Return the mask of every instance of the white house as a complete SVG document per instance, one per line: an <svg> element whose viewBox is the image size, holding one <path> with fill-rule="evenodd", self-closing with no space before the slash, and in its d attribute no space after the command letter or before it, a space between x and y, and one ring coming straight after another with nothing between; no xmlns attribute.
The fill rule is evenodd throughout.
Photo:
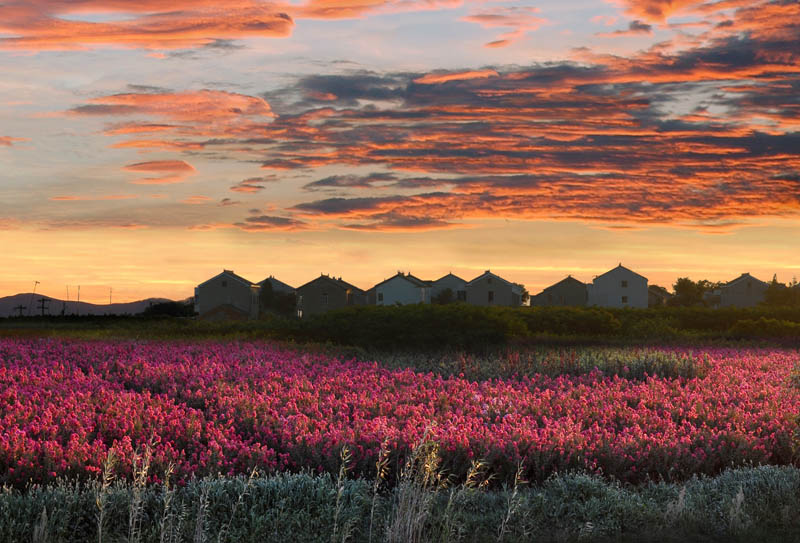
<svg viewBox="0 0 800 543"><path fill-rule="evenodd" d="M588 292L588 306L594 305L602 307L627 308L648 308L648 279L621 265L601 275L596 276L591 284L587 284Z"/></svg>
<svg viewBox="0 0 800 543"><path fill-rule="evenodd" d="M195 289L195 309L201 318L219 319L240 318L245 319L258 317L258 304L259 286L236 274L231 270L224 270L223 272L200 284Z"/></svg>
<svg viewBox="0 0 800 543"><path fill-rule="evenodd" d="M522 305L524 292L524 286L520 284L512 283L488 270L470 281L466 285L466 302L471 305L488 306L518 306Z"/></svg>
<svg viewBox="0 0 800 543"><path fill-rule="evenodd" d="M451 290L453 297L453 301L466 302L466 287L467 281L449 272L448 274L432 282L431 299L434 299L447 289Z"/></svg>
<svg viewBox="0 0 800 543"><path fill-rule="evenodd" d="M385 305L426 303L430 303L431 293L431 286L430 282L419 279L409 273L405 274L398 272L397 274L375 285L374 289L375 293L375 301L376 305Z"/></svg>
<svg viewBox="0 0 800 543"><path fill-rule="evenodd" d="M769 285L765 282L758 279L747 273L743 273L737 278L720 287L720 307L753 307L764 301L765 293Z"/></svg>

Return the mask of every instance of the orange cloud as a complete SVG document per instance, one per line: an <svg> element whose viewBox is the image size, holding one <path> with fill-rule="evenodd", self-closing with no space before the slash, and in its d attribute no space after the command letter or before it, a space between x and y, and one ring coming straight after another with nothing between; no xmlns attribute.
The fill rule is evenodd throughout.
<svg viewBox="0 0 800 543"><path fill-rule="evenodd" d="M139 195L129 195L124 194L120 195L92 196L80 196L72 195L56 196L49 198L52 201L105 201L122 200L137 199Z"/></svg>
<svg viewBox="0 0 800 543"><path fill-rule="evenodd" d="M485 70L480 70L457 72L430 73L418 78L414 79L413 82L419 84L440 84L452 81L459 81L473 79L479 79L499 76L498 72L494 70L489 69Z"/></svg>
<svg viewBox="0 0 800 543"><path fill-rule="evenodd" d="M0 146L5 146L9 147L13 146L17 142L28 141L28 138L16 138L5 136L0 136Z"/></svg>
<svg viewBox="0 0 800 543"><path fill-rule="evenodd" d="M537 30L541 26L549 21L534 14L540 13L538 8L528 7L498 7L470 14L462 18L462 20L479 24L484 28L507 28L508 31L500 35L497 40L487 43L486 47L504 47L521 38L528 32Z"/></svg>
<svg viewBox="0 0 800 543"><path fill-rule="evenodd" d="M143 162L126 165L122 170L134 172L150 172L164 174L159 176L142 178L132 181L132 183L145 185L166 184L173 184L183 182L187 176L194 172L195 168L186 162L179 160L162 160L160 161L153 161Z"/></svg>
<svg viewBox="0 0 800 543"><path fill-rule="evenodd" d="M201 205L209 203L213 199L209 197L201 195L194 195L196 196L191 196L181 201L181 203L191 205Z"/></svg>
<svg viewBox="0 0 800 543"><path fill-rule="evenodd" d="M0 38L0 49L29 49L42 50L75 49L104 46L154 49L168 49L192 47L214 44L215 40L258 37L286 37L292 32L293 20L276 2L272 4L254 0L234 0L223 5L207 0L177 0L167 5L158 0L131 2L119 0L80 0L73 2L62 0L17 0L0 4L0 32L10 36ZM81 15L102 14L107 22L80 20Z"/></svg>

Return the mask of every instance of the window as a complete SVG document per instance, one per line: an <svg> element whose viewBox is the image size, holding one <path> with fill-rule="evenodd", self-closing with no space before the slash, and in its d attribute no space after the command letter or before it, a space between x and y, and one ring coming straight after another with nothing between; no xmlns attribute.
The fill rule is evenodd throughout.
<svg viewBox="0 0 800 543"><path fill-rule="evenodd" d="M487 279L487 283L490 284L492 283L492 277L488 277Z"/></svg>
<svg viewBox="0 0 800 543"><path fill-rule="evenodd" d="M549 292L547 296L548 302L552 302L552 294L550 293Z"/></svg>
<svg viewBox="0 0 800 543"><path fill-rule="evenodd" d="M492 303L494 300L494 292L492 291L488 291L488 303Z"/></svg>
<svg viewBox="0 0 800 543"><path fill-rule="evenodd" d="M221 284L222 287L227 287L227 280L223 280Z"/></svg>
<svg viewBox="0 0 800 543"><path fill-rule="evenodd" d="M380 302L382 302L384 299L382 291L377 294L377 300Z"/></svg>
<svg viewBox="0 0 800 543"><path fill-rule="evenodd" d="M628 286L628 282L627 280L623 280L622 282L621 280L621 287L623 288L627 288Z"/></svg>
<svg viewBox="0 0 800 543"><path fill-rule="evenodd" d="M466 291L464 290L459 290L457 293L457 299L460 301L466 301Z"/></svg>
<svg viewBox="0 0 800 543"><path fill-rule="evenodd" d="M328 305L328 295L327 293L323 293L322 296L322 304L324 305Z"/></svg>
<svg viewBox="0 0 800 543"><path fill-rule="evenodd" d="M621 299L623 304L627 304L628 302L628 297L626 296L622 296Z"/></svg>

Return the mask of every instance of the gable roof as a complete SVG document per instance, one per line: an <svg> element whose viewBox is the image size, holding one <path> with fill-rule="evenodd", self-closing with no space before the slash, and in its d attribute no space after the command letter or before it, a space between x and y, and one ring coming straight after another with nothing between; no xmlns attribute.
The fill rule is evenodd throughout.
<svg viewBox="0 0 800 543"><path fill-rule="evenodd" d="M214 280L223 276L226 276L245 285L251 287L255 285L252 282L236 274L231 270L224 270L221 273L197 285L197 288L201 287Z"/></svg>
<svg viewBox="0 0 800 543"><path fill-rule="evenodd" d="M439 282L451 277L466 284L468 282L467 281L456 275L452 273L449 273L431 282L434 284L439 283Z"/></svg>
<svg viewBox="0 0 800 543"><path fill-rule="evenodd" d="M323 274L295 289L299 290L316 282L320 281L324 281L334 286L343 290L352 290L362 294L366 294L366 292L359 288L339 278L333 277Z"/></svg>
<svg viewBox="0 0 800 543"><path fill-rule="evenodd" d="M270 282L272 284L273 288L277 286L278 287L286 290L290 290L294 291L295 288L279 280L272 276L271 275L258 283L258 285L261 286L266 282Z"/></svg>
<svg viewBox="0 0 800 543"><path fill-rule="evenodd" d="M621 269L628 272L643 279L647 280L646 277L631 270L625 267L620 263L618 266L602 274L595 276L594 280Z"/></svg>
<svg viewBox="0 0 800 543"><path fill-rule="evenodd" d="M405 274L399 271L396 274L376 284L371 288L376 288L390 281L400 278L405 280L411 283L414 287L422 288L431 286L431 282L422 280L414 276L410 273Z"/></svg>
<svg viewBox="0 0 800 543"><path fill-rule="evenodd" d="M520 284L511 282L493 273L489 270L486 270L485 272L477 277L466 283L466 286L469 286L485 277L489 276L495 278L499 280L503 283L507 284L511 286L512 290L516 289L521 292L524 286Z"/></svg>
<svg viewBox="0 0 800 543"><path fill-rule="evenodd" d="M745 272L738 277L730 281L721 287L723 288L732 286L746 279L759 283L765 286L769 284L754 277L747 272Z"/></svg>
<svg viewBox="0 0 800 543"><path fill-rule="evenodd" d="M544 288L540 293L540 294L544 293L561 285L566 283L575 285L576 286L581 286L585 288L587 285L580 281L570 275L561 280L549 286Z"/></svg>

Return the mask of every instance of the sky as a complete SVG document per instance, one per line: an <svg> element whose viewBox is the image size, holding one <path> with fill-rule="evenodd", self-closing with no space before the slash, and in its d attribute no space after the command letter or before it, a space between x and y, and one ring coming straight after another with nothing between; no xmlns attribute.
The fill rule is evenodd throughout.
<svg viewBox="0 0 800 543"><path fill-rule="evenodd" d="M125 302L150 297L187 298L199 283L228 268L255 282L272 275L296 287L326 272L366 289L401 270L430 280L452 272L468 280L489 269L535 293L570 274L586 282L620 263L669 288L679 276L725 282L746 271L764 280L800 277L800 3L795 0L639 0L510 2L501 0L228 0L0 0L0 296L32 291L74 300L79 284L83 302Z"/></svg>

